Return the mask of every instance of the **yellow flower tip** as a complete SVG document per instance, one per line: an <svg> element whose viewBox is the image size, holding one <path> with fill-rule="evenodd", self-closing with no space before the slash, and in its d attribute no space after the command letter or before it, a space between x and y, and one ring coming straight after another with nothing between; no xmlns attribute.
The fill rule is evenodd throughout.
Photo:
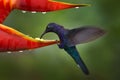
<svg viewBox="0 0 120 80"><path fill-rule="evenodd" d="M57 40L48 40L37 38L34 39L41 42L55 42L59 43L61 41Z"/></svg>
<svg viewBox="0 0 120 80"><path fill-rule="evenodd" d="M37 38L34 39L37 40L41 40L43 39Z"/></svg>

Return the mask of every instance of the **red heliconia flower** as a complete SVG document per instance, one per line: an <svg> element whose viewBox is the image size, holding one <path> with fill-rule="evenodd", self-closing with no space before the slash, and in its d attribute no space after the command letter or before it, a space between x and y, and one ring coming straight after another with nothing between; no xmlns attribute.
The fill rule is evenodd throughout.
<svg viewBox="0 0 120 80"><path fill-rule="evenodd" d="M50 45L59 43L59 41L53 40L44 40L37 38L39 39L35 39L26 35L25 35L22 33L12 28L5 26L1 24L0 25L0 52L10 51L14 51L27 50L36 48L40 48L41 47Z"/></svg>
<svg viewBox="0 0 120 80"><path fill-rule="evenodd" d="M87 6L87 4L73 4L61 2L50 0L0 0L0 23L4 23L3 22L12 10L16 9L30 11L43 12L47 12L59 10L70 8L77 7ZM0 52L7 51L12 51L25 50L37 48L46 46L59 43L59 41L45 40L39 40L29 37L18 31L14 29L1 24L0 25Z"/></svg>
<svg viewBox="0 0 120 80"><path fill-rule="evenodd" d="M86 4L73 4L62 2L51 0L0 0L0 22L1 24L4 20L13 9L16 9L29 11L44 12L48 12L53 11L65 9L69 8L80 7L89 6Z"/></svg>
<svg viewBox="0 0 120 80"><path fill-rule="evenodd" d="M87 6L87 4L73 4L62 2L51 0L17 0L15 6L14 4L14 8L25 10L30 11L45 12L53 11L65 9L70 8L76 7L80 7Z"/></svg>

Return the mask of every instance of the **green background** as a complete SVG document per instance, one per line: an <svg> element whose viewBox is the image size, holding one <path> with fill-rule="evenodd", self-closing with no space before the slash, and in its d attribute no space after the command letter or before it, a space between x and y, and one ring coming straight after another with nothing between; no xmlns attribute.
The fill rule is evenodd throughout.
<svg viewBox="0 0 120 80"><path fill-rule="evenodd" d="M28 11L25 15L19 10L14 10L8 17L5 21L4 24L5 24L22 32L33 37L39 37L45 29L46 25L51 22L54 22L64 26L70 29L86 25L91 25L99 27L105 29L107 33L106 35L94 41L89 43L83 44L77 46L78 50L79 51L82 58L90 71L90 75L86 76L77 66L71 57L63 50L59 49L57 45L53 45L29 51L24 51L23 53L15 52L11 54L5 53L0 53L0 80L120 80L120 69L119 71L120 65L120 36L119 38L120 32L120 5L118 0L58 0L73 3L86 3L91 4L91 7L87 7L76 9L70 9L52 12L47 13L45 14L39 13L33 14L29 12ZM53 34L54 33L50 33L46 35L45 34L44 39L58 39L57 35Z"/></svg>

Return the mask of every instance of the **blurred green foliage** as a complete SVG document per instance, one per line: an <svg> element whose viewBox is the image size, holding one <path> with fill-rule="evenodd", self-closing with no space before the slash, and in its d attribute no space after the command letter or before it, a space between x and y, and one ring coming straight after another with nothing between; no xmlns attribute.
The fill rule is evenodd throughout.
<svg viewBox="0 0 120 80"><path fill-rule="evenodd" d="M86 3L91 4L91 7L87 7L76 9L71 9L59 11L51 12L44 14L40 13L34 14L28 12L24 14L19 10L14 10L8 17L4 23L5 24L10 26L24 33L33 37L39 37L40 35L43 31L48 23L53 22L60 24L66 27L67 28L73 28L85 25L90 25L97 26L106 30L107 34L101 38L97 40L90 43L78 45L77 47L80 53L80 54L87 66L90 71L90 75L88 76L84 75L81 70L77 66L71 57L63 50L61 50L55 45L50 46L37 49L29 51L25 51L24 53L15 52L11 54L4 53L0 53L0 80L120 80L120 69L119 71L120 65L120 40L119 36L120 32L120 1L116 0L60 0L63 1L74 3ZM55 34L51 33L46 35L44 38L47 39L58 39L58 38Z"/></svg>

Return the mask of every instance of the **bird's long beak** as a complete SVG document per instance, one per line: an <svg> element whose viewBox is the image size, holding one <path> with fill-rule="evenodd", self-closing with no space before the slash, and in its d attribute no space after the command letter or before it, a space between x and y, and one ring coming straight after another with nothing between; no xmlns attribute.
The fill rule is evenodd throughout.
<svg viewBox="0 0 120 80"><path fill-rule="evenodd" d="M45 33L44 31L40 37L40 40L47 32L45 30Z"/></svg>

